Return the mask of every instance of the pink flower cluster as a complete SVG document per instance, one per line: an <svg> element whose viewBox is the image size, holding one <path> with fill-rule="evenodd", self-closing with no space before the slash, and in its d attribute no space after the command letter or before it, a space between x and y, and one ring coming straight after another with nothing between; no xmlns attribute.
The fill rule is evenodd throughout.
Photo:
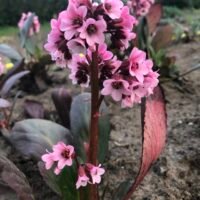
<svg viewBox="0 0 200 200"><path fill-rule="evenodd" d="M75 159L75 154L74 147L70 145L66 145L62 142L60 142L53 146L53 152L49 152L43 155L42 159L45 163L45 168L48 170L52 168L54 165L54 172L56 175L60 174L60 173L64 167L73 165L73 159ZM82 186L86 186L88 183L91 184L99 184L101 181L101 177L105 172L105 170L100 166L102 165L97 166L91 165L93 164L88 163L81 165L78 164L78 176L76 184L76 188L78 189Z"/></svg>
<svg viewBox="0 0 200 200"><path fill-rule="evenodd" d="M40 23L38 17L39 16L34 16L33 18L33 22L31 28L29 30L29 36L31 36L35 34L35 33L39 33L40 29ZM22 15L20 21L18 22L18 26L20 30L23 28L28 18L29 18L34 14L31 12L27 12L29 13L22 13Z"/></svg>
<svg viewBox="0 0 200 200"><path fill-rule="evenodd" d="M103 82L103 88L101 91L101 95L111 95L115 101L121 101L122 107L132 107L134 103L140 103L142 98L149 95L153 93L153 89L157 86L158 82L158 78L159 74L153 71L153 64L152 60L146 58L146 53L142 51L135 47L132 51L129 58L123 61L120 66L116 69L111 78L108 79Z"/></svg>
<svg viewBox="0 0 200 200"><path fill-rule="evenodd" d="M137 17L146 15L149 11L150 8L155 1L153 0L129 0L128 4L131 9L133 12Z"/></svg>
<svg viewBox="0 0 200 200"><path fill-rule="evenodd" d="M132 39L135 38L135 33L131 31L138 21L132 16L130 14L128 6L124 6L121 0L101 0L101 4L95 3L92 4L89 0L71 0L66 11L61 12L57 20L53 19L51 22L51 26L52 30L48 36L48 41L45 47L59 66L65 67L67 65L70 70L69 78L72 80L73 84L78 84L84 87L88 87L90 83L91 67L95 67L93 65L94 58L98 69L99 79L98 78L101 94L105 96L110 95L116 101L121 101L122 107L132 107L134 103L139 103L143 97L150 95L158 83L158 73L153 71L153 62L149 59L146 58L146 53L134 47L130 55L127 55L129 51L129 44Z"/></svg>
<svg viewBox="0 0 200 200"><path fill-rule="evenodd" d="M48 36L47 44L45 45L45 49L51 54L52 58L59 66L64 67L71 62L73 55L81 53L84 54L88 48L94 49L96 45L100 45L106 43L110 41L109 48L116 49L127 49L129 46L129 41L135 38L135 33L132 32L132 30L137 21L134 17L129 14L129 8L126 6L124 6L121 0L101 0L101 3L93 3L88 0L70 0L67 10L64 11L59 14L58 19L53 19L51 22L51 31Z"/></svg>
<svg viewBox="0 0 200 200"><path fill-rule="evenodd" d="M99 184L101 181L101 177L105 172L105 170L100 166L102 165L96 166L95 166L89 163L87 163L84 165L79 166L78 174L78 179L76 183L76 187L78 190L81 186L84 187L89 183L90 184Z"/></svg>
<svg viewBox="0 0 200 200"><path fill-rule="evenodd" d="M5 69L5 67L3 63L2 64L2 60L0 56L0 76L4 73Z"/></svg>

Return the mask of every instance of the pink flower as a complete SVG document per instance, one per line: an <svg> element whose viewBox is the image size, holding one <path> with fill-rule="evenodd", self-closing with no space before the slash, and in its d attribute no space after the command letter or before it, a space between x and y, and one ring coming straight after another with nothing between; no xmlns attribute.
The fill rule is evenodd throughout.
<svg viewBox="0 0 200 200"><path fill-rule="evenodd" d="M104 9L106 13L111 19L115 19L119 18L121 14L121 10L123 6L123 2L120 0L114 0L116 1L110 0L102 0L103 6Z"/></svg>
<svg viewBox="0 0 200 200"><path fill-rule="evenodd" d="M98 47L98 60L100 64L102 61L106 61L112 59L113 55L114 54L110 51L107 51L107 46L104 42L102 45L101 43ZM89 48L88 51L88 55L90 58L91 60L92 58L92 54L93 50L92 52Z"/></svg>
<svg viewBox="0 0 200 200"><path fill-rule="evenodd" d="M63 15L61 19L61 23L60 28L61 31L65 32L64 34L66 39L69 40L76 34L79 32L80 32L82 25L83 27L84 18L86 17L87 11L87 7L85 6L81 6L77 8L74 4L70 3L67 10Z"/></svg>
<svg viewBox="0 0 200 200"><path fill-rule="evenodd" d="M85 5L83 6L90 6L91 4L90 0L69 0L69 4L73 4L77 7Z"/></svg>
<svg viewBox="0 0 200 200"><path fill-rule="evenodd" d="M86 39L87 44L90 46L92 46L96 44L100 44L104 43L105 39L104 33L106 30L106 26L107 28L106 22L102 19L96 21L95 19L90 18L85 22L84 23L82 27L81 27L79 31L80 31L80 36L82 39Z"/></svg>
<svg viewBox="0 0 200 200"><path fill-rule="evenodd" d="M123 49L125 48L126 50L129 46L129 42L135 38L136 36L136 34L127 29L124 29L123 32L124 38L121 39L121 43L123 44L122 50Z"/></svg>
<svg viewBox="0 0 200 200"><path fill-rule="evenodd" d="M89 68L88 63L85 56L84 55L80 55L76 54L75 56L74 54L72 61L68 66L71 70L71 72L69 76L70 79L72 79L72 83L75 84L79 84L83 87L88 87L89 85L90 78L89 75Z"/></svg>
<svg viewBox="0 0 200 200"><path fill-rule="evenodd" d="M45 168L48 170L53 166L54 162L54 157L53 153L46 153L48 154L44 154L42 157L42 159L45 163Z"/></svg>
<svg viewBox="0 0 200 200"><path fill-rule="evenodd" d="M69 49L70 49L73 54L85 54L86 52L86 48L83 40L82 40L78 38L74 39L73 39L69 41L68 41L67 45Z"/></svg>
<svg viewBox="0 0 200 200"><path fill-rule="evenodd" d="M149 71L150 66L148 66L152 63L145 61L146 55L146 53L142 51L137 48L133 48L133 49L129 58L130 64L129 71L130 75L134 76L136 77L138 81L143 82L144 80L144 75L147 75Z"/></svg>
<svg viewBox="0 0 200 200"><path fill-rule="evenodd" d="M35 33L39 33L40 29L40 23L37 15L36 17L32 12L28 12L26 15L26 13L22 13L22 15L20 21L18 22L18 26L20 30L23 28L27 20L33 15L34 15L33 18L32 26L30 27L29 32L29 36L31 36Z"/></svg>
<svg viewBox="0 0 200 200"><path fill-rule="evenodd" d="M76 189L79 189L81 186L84 187L88 184L89 180L89 179L86 174L85 171L84 167L82 166L80 166L78 172L78 179L76 183Z"/></svg>
<svg viewBox="0 0 200 200"><path fill-rule="evenodd" d="M54 172L56 175L59 175L61 171L62 170L57 167L55 167Z"/></svg>
<svg viewBox="0 0 200 200"><path fill-rule="evenodd" d="M136 18L134 16L130 15L129 10L130 9L126 6L125 5L122 9L122 10L121 14L120 19L122 19L122 20L118 25L122 26L124 29L128 29L128 30L132 31L133 27L133 26L138 24L138 22Z"/></svg>
<svg viewBox="0 0 200 200"><path fill-rule="evenodd" d="M57 161L58 163L57 167L61 170L62 169L66 166L71 166L72 164L72 160L74 156L74 147L70 145L66 145L62 142L59 142L59 143L53 146L53 153L54 161Z"/></svg>
<svg viewBox="0 0 200 200"><path fill-rule="evenodd" d="M61 67L66 67L66 66L71 60L72 56L70 51L67 45L68 41L65 39L63 34L60 30L59 28L60 24L60 16L64 14L62 13L64 12L60 13L59 17L56 21L56 19L52 19L51 22L51 31L48 35L47 43L44 46L44 47L50 54L53 61L56 61L56 64L60 66Z"/></svg>
<svg viewBox="0 0 200 200"><path fill-rule="evenodd" d="M0 76L4 73L5 69L5 66L3 65L1 57L0 58Z"/></svg>
<svg viewBox="0 0 200 200"><path fill-rule="evenodd" d="M149 95L153 94L153 92L154 88L158 85L159 81L158 79L159 75L157 72L156 72L150 71L152 72L149 72L147 76L145 76L144 80L144 84L147 89L147 95Z"/></svg>
<svg viewBox="0 0 200 200"><path fill-rule="evenodd" d="M105 87L101 90L101 94L106 96L107 95L111 95L112 97L115 101L119 101L121 100L123 95L130 95L129 84L126 80L124 80L119 76L117 76L112 79L105 80L103 83L103 87Z"/></svg>
<svg viewBox="0 0 200 200"><path fill-rule="evenodd" d="M101 176L105 173L105 169L102 168L101 165L97 166L95 166L89 163L86 164L87 172L88 170L92 179L92 184L97 184L95 183L99 184L101 181Z"/></svg>

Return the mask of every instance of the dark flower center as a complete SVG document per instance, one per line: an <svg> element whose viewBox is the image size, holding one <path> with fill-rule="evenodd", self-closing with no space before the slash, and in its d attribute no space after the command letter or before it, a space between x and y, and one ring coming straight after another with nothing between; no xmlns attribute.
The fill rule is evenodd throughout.
<svg viewBox="0 0 200 200"><path fill-rule="evenodd" d="M83 84L87 83L88 79L88 73L89 75L88 68L87 64L83 63L78 63L79 67L78 66L78 71L77 71L75 76L77 79L78 84L82 84L83 82Z"/></svg>
<svg viewBox="0 0 200 200"><path fill-rule="evenodd" d="M111 10L112 7L109 3L105 3L105 8L107 11Z"/></svg>
<svg viewBox="0 0 200 200"><path fill-rule="evenodd" d="M113 82L112 85L113 88L116 89L121 89L123 86L122 82Z"/></svg>
<svg viewBox="0 0 200 200"><path fill-rule="evenodd" d="M78 26L76 27L80 27L84 24L83 23L82 19L78 18L77 18L73 20L73 25Z"/></svg>
<svg viewBox="0 0 200 200"><path fill-rule="evenodd" d="M73 57L72 56L67 46L67 40L65 40L64 35L61 35L60 38L61 39L56 42L58 50L59 50L64 54L64 58L67 60L69 60Z"/></svg>
<svg viewBox="0 0 200 200"><path fill-rule="evenodd" d="M137 90L139 87L140 86L135 86L134 85L133 90Z"/></svg>
<svg viewBox="0 0 200 200"><path fill-rule="evenodd" d="M64 159L69 159L70 157L70 151L68 150L64 150L61 155L62 155L62 157L66 158Z"/></svg>
<svg viewBox="0 0 200 200"><path fill-rule="evenodd" d="M97 32L97 28L94 24L90 24L87 28L87 31L89 35L92 35L96 33Z"/></svg>
<svg viewBox="0 0 200 200"><path fill-rule="evenodd" d="M137 70L139 68L139 64L138 63L134 63L133 65L132 63L131 69L133 70Z"/></svg>

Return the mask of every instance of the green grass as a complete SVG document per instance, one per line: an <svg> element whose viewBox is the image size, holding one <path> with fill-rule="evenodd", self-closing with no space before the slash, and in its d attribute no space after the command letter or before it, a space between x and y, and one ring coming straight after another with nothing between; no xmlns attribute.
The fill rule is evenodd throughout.
<svg viewBox="0 0 200 200"><path fill-rule="evenodd" d="M16 35L18 33L18 29L19 28L10 26L6 26L4 27L0 27L0 37L4 36L8 37L7 36L9 37L10 36Z"/></svg>
<svg viewBox="0 0 200 200"><path fill-rule="evenodd" d="M12 26L2 26L4 27L0 27L0 37L6 37L4 36L9 37L10 37L14 36L18 34L18 30L19 32L17 25L16 27ZM41 32L49 32L50 28L50 23L48 22L46 22L42 24L41 28Z"/></svg>

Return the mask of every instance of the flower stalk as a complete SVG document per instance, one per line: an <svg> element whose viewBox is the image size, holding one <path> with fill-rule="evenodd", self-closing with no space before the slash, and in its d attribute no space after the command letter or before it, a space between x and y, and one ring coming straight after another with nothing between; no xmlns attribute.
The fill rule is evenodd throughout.
<svg viewBox="0 0 200 200"><path fill-rule="evenodd" d="M98 144L99 132L98 128L99 112L99 85L98 76L99 72L98 71L98 46L96 46L96 51L92 53L92 59L90 73L91 71L91 112L90 131L89 151L88 159L90 164L91 163L94 165L98 165L97 154L98 156ZM98 198L98 193L97 186L95 183L94 185L90 185L90 200L97 200Z"/></svg>

